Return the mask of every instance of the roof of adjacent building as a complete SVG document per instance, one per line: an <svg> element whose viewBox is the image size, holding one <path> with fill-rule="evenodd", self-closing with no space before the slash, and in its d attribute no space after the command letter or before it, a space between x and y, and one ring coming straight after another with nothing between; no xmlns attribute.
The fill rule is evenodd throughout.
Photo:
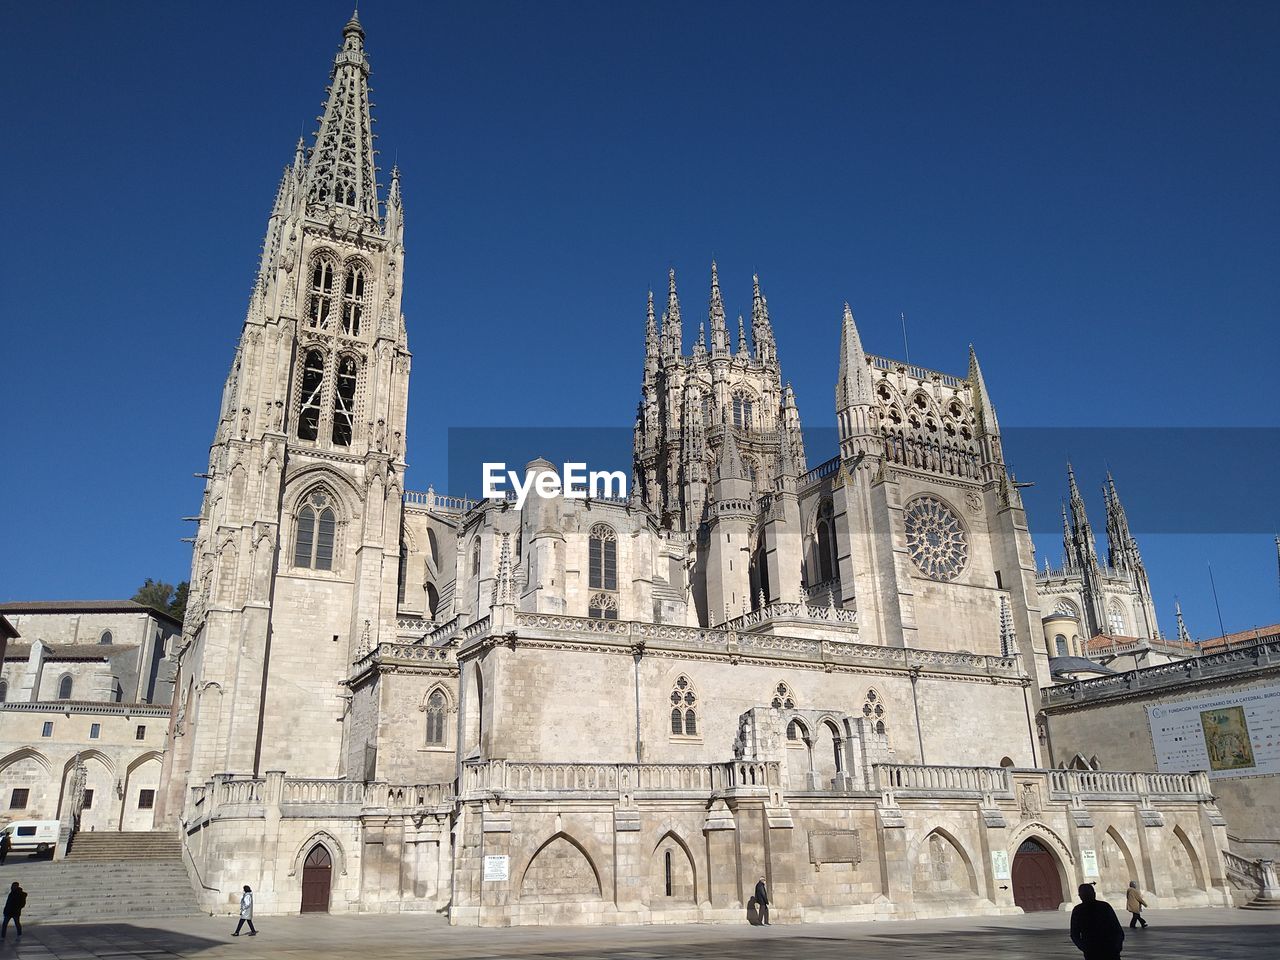
<svg viewBox="0 0 1280 960"><path fill-rule="evenodd" d="M1066 656L1048 658L1051 675L1056 676L1063 676L1081 673L1092 673L1102 675L1116 674L1114 670L1083 657Z"/></svg>
<svg viewBox="0 0 1280 960"><path fill-rule="evenodd" d="M1255 627L1251 629L1227 634L1217 637L1207 639L1197 644L1200 649L1206 652L1219 650L1232 646L1248 645L1269 637L1280 635L1280 622L1268 625Z"/></svg>
<svg viewBox="0 0 1280 960"><path fill-rule="evenodd" d="M15 638L20 635L16 628L0 613L0 637L7 638Z"/></svg>
<svg viewBox="0 0 1280 960"><path fill-rule="evenodd" d="M181 628L181 621L168 612L131 600L53 600L51 601L27 601L0 603L0 614L81 613L136 613L145 612Z"/></svg>
<svg viewBox="0 0 1280 960"><path fill-rule="evenodd" d="M121 655L135 652L139 647L138 643L101 644L95 643L73 644L51 644L46 642L44 645L46 653L44 658L49 661L106 661ZM19 642L7 644L4 660L9 661L28 661L33 643Z"/></svg>

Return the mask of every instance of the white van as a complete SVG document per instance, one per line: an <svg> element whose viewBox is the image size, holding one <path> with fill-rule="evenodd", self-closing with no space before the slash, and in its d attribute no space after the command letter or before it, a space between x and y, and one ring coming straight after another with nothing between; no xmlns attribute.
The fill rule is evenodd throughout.
<svg viewBox="0 0 1280 960"><path fill-rule="evenodd" d="M44 821L14 821L6 825L1 832L9 836L11 843L10 853L30 853L45 854L53 850L57 842L60 824L58 820L46 820Z"/></svg>

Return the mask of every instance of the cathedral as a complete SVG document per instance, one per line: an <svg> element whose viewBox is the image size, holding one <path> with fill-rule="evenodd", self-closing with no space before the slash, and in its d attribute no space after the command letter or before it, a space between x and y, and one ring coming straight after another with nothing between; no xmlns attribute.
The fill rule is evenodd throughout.
<svg viewBox="0 0 1280 960"><path fill-rule="evenodd" d="M318 131L284 169L209 455L156 819L179 834L202 906L225 912L249 882L261 912L439 911L458 924L742 921L757 879L768 878L777 921L935 916L1059 908L1088 879L1113 896L1138 877L1158 905L1225 905L1225 826L1203 774L1103 773L1054 766L1038 716L1041 689L1054 683L1054 660L1080 654L1052 639L1073 618L1078 632L1157 636L1149 583L1112 487L1108 502L1109 563L1100 562L1074 481L1064 569L1038 572L1021 496L1005 459L994 399L973 349L949 374L866 353L850 306L833 310L829 338L790 349L839 349L832 408L809 416L838 426L838 450L806 451L797 398L782 374L780 341L761 282L753 282L750 315L731 326L714 262L706 317L692 345L676 275L634 328L644 343L631 489L625 498L470 499L406 490L410 332L430 330L431 319L402 316L407 212L398 168L381 185L373 147L365 32L355 16L344 26Z"/></svg>

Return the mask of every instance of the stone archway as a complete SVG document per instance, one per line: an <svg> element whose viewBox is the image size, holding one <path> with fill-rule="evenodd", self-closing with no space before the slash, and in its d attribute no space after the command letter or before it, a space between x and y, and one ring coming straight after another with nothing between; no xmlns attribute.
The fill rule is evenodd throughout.
<svg viewBox="0 0 1280 960"><path fill-rule="evenodd" d="M1011 875L1011 882L1015 904L1027 912L1056 910L1064 900L1063 886L1058 861L1048 846L1035 837L1027 837L1019 846L1013 859Z"/></svg>

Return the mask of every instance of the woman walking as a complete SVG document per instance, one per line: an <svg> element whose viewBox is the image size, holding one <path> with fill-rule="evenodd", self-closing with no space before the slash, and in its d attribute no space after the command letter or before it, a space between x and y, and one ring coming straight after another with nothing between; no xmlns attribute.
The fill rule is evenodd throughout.
<svg viewBox="0 0 1280 960"><path fill-rule="evenodd" d="M243 926L247 923L249 928L249 936L256 936L256 929L253 922L253 895L249 885L245 885L240 900L239 920L233 936L239 936Z"/></svg>
<svg viewBox="0 0 1280 960"><path fill-rule="evenodd" d="M1133 915L1129 925L1131 929L1140 924L1145 929L1149 924L1141 915L1142 908L1147 905L1138 888L1136 881L1130 881L1126 894L1126 909Z"/></svg>

